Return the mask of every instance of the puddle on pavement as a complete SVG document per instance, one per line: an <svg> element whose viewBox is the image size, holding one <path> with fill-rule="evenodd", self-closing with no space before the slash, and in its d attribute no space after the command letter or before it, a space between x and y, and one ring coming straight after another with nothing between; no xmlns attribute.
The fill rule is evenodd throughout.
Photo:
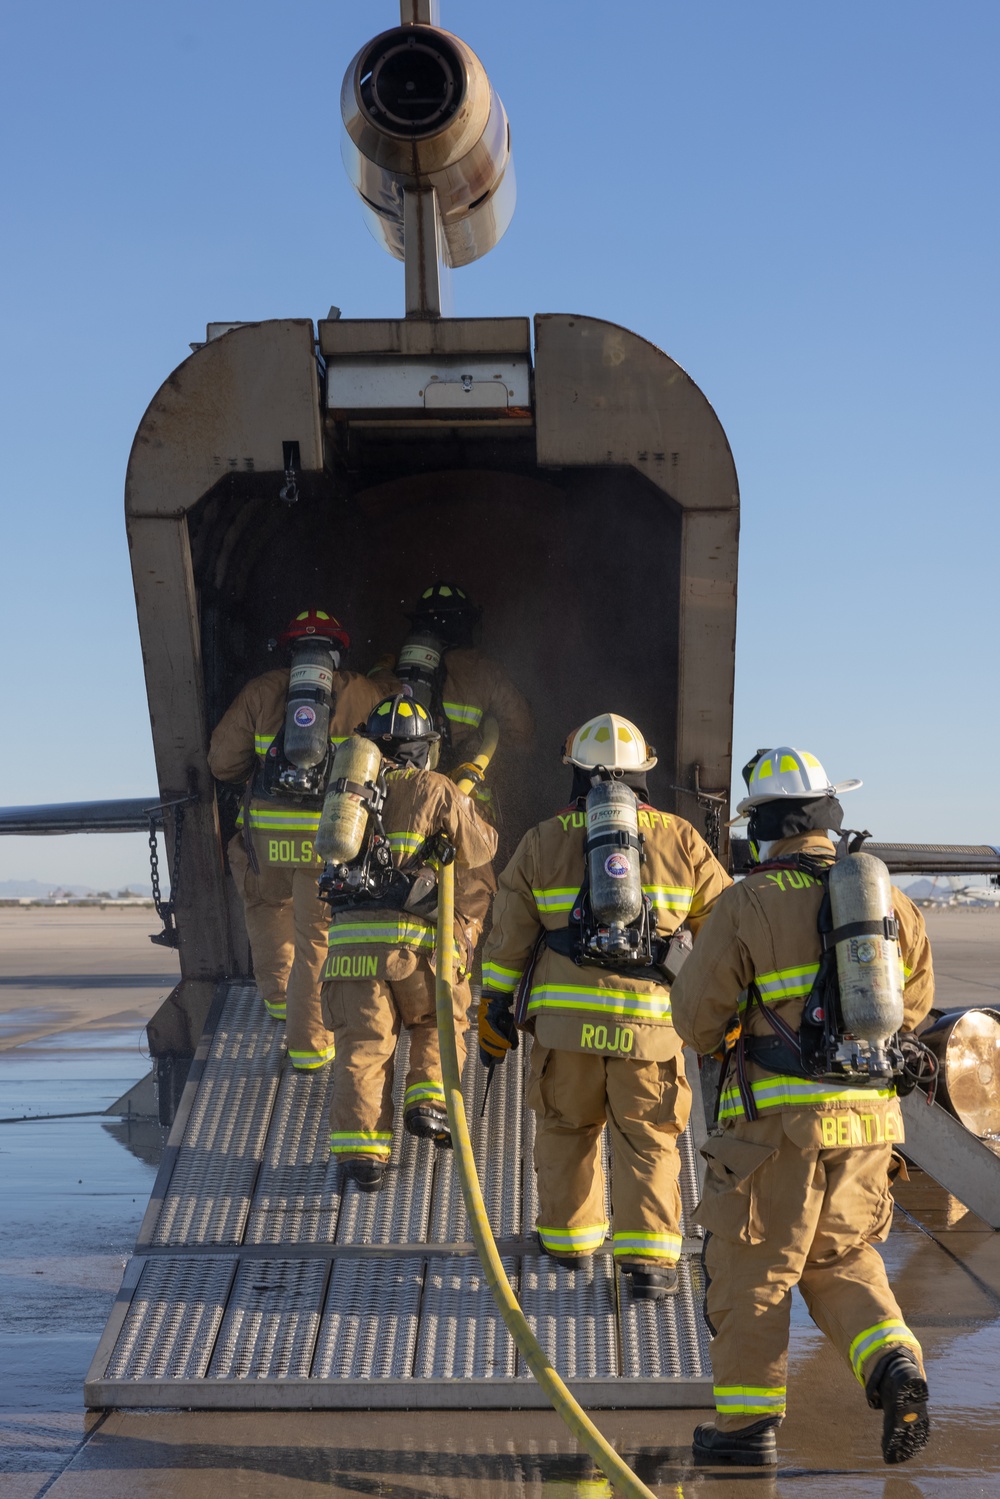
<svg viewBox="0 0 1000 1499"><path fill-rule="evenodd" d="M66 1024L66 1006L48 1006L41 1004L6 1010L0 1014L0 1041L16 1036L26 1031L31 1032L40 1028Z"/></svg>
<svg viewBox="0 0 1000 1499"><path fill-rule="evenodd" d="M610 1499L610 1488L553 1417L534 1412L185 1413L112 1412L51 1491L52 1499L216 1499L220 1491L258 1499L361 1495L401 1499ZM0 1439L5 1445L0 1471L15 1478L59 1471L94 1418L82 1411L82 1385L150 1195L166 1134L153 1121L92 1118L28 1121L0 1127L0 1169L5 1185L5 1207L0 1227L0 1370ZM921 1325L920 1313L953 1324L959 1268L913 1228L891 1239L886 1261L914 1292L913 1320L927 1353L935 1427L925 1461L887 1472L878 1459L878 1420L794 1296L789 1419L780 1435L778 1473L693 1468L688 1445L698 1411L595 1412L595 1420L660 1499L990 1499L999 1492L1000 1321L984 1319L971 1283L963 1304L967 1325ZM0 1116L101 1110L149 1072L141 1045L144 1016L130 1008L92 1021L45 1003L0 1015L0 1038L42 1026L59 1027L53 1034L0 1053ZM122 1007L140 1002L122 993ZM920 1187L929 1200L940 1189Z"/></svg>
<svg viewBox="0 0 1000 1499"><path fill-rule="evenodd" d="M377 1495L392 1499L611 1499L611 1487L551 1412L297 1413L113 1412L73 1464L72 1495L98 1496L105 1499L160 1499L167 1493L190 1499L211 1499L221 1490L248 1499L270 1499L278 1489L288 1499L312 1499L312 1495ZM799 1417L797 1432L781 1445L778 1471L694 1467L690 1450L690 1431L703 1414L696 1411L594 1412L597 1426L658 1499L878 1499L982 1499L996 1492L988 1446L961 1447L959 1432L942 1427L937 1451L903 1471L885 1469L877 1453L877 1422L869 1422L876 1446L855 1462L844 1462L844 1429L823 1409L810 1429Z"/></svg>
<svg viewBox="0 0 1000 1499"><path fill-rule="evenodd" d="M24 1121L0 1126L0 1172L3 1176L5 1205L0 1234L0 1409L16 1415L81 1412L83 1379L114 1300L152 1189L167 1133L155 1121L92 1117L44 1119L38 1115L103 1110L149 1071L149 1061L140 1053L141 1018L122 1029L120 1013L112 1029L66 1032L0 1053L0 1117L29 1115ZM34 1450L23 1457L29 1472L39 1472L39 1454ZM18 1434L4 1425L4 1434L20 1452ZM65 1009L56 1016L65 1024Z"/></svg>
<svg viewBox="0 0 1000 1499"><path fill-rule="evenodd" d="M30 1118L48 1114L107 1109L132 1085L149 1072L151 1065L145 1053L145 1032L139 1020L134 1026L100 1031L61 1032L56 1036L28 1042L0 1054L0 1118ZM5 1147L0 1128L0 1151Z"/></svg>
<svg viewBox="0 0 1000 1499"><path fill-rule="evenodd" d="M115 973L24 974L18 975L0 974L0 995L7 988L34 990L109 990L125 988L157 988L172 989L177 981L176 975L167 973Z"/></svg>
<svg viewBox="0 0 1000 1499"><path fill-rule="evenodd" d="M60 1053L65 1052L74 1056L84 1052L125 1053L133 1058L137 1055L148 1056L145 1017L136 1011L107 1017L70 1032L62 1030L31 1040L16 1049L22 1055Z"/></svg>

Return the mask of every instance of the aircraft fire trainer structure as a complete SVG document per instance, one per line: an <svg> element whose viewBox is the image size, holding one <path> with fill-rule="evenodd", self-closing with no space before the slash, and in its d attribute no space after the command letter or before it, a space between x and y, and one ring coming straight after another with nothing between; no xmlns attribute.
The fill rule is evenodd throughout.
<svg viewBox="0 0 1000 1499"><path fill-rule="evenodd" d="M511 222L515 192L507 114L479 59L418 0L402 5L402 23L363 47L346 72L341 98L346 166L377 239L404 262L405 317L216 323L154 396L135 436L126 479L127 522L159 786L155 816L166 828L182 981L148 1026L165 1117L176 1117L162 1170L117 1304L86 1382L91 1406L512 1406L542 1403L487 1294L449 1156L397 1133L386 1188L366 1197L326 1168L327 1075L294 1073L253 989L243 919L223 858L236 809L218 796L205 759L210 731L245 680L265 669L268 630L310 602L332 600L349 621L361 671L403 639L415 581L455 576L483 608L484 648L504 662L534 705L538 724L531 779L498 776L507 829L514 836L565 801L565 772L554 747L594 710L593 681L614 682L615 710L638 721L658 750L657 796L731 853L718 815L730 788L739 497L727 436L704 394L669 356L635 333L595 317L561 313L474 319L441 316L441 268L462 267L494 246ZM685 1237L680 1294L667 1304L633 1302L607 1251L570 1276L536 1252L530 1114L524 1107L522 1067L510 1063L478 1120L483 1082L466 1069L466 1098L493 1232L528 1319L556 1367L588 1405L709 1404L708 1336L700 1311L697 1144L705 1121L697 1103L682 1146ZM915 1094L906 1113L913 1157L998 1227L996 1160L971 1131ZM10 809L0 820L5 831L145 825L152 800L113 809ZM892 868L1000 869L996 849L882 852Z"/></svg>

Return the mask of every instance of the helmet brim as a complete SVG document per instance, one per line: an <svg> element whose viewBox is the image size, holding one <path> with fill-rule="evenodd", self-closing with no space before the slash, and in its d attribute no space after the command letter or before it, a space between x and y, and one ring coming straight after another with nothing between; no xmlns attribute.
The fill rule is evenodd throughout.
<svg viewBox="0 0 1000 1499"><path fill-rule="evenodd" d="M403 744L421 742L438 742L441 738L441 734L437 731L429 731L428 733L406 737L396 734L385 733L374 735L366 735L376 743L383 742L397 744Z"/></svg>
<svg viewBox="0 0 1000 1499"><path fill-rule="evenodd" d="M648 771L655 767L658 762L658 757L654 755L633 766L623 767L617 767L617 769L631 773ZM563 763L584 770L595 770L599 768L600 762L596 764L579 760L565 753L562 758Z"/></svg>
<svg viewBox="0 0 1000 1499"><path fill-rule="evenodd" d="M285 630L277 638L277 643L280 648L284 649L303 641L308 643L323 642L328 646L346 652L350 649L350 637L345 631L341 630L330 632L314 629L310 631L300 631L292 632Z"/></svg>
<svg viewBox="0 0 1000 1499"><path fill-rule="evenodd" d="M754 807L774 801L789 799L805 801L817 800L829 796L838 796L857 789L863 785L863 780L853 778L843 782L829 785L825 787L811 790L807 793L783 793L760 794L745 798L737 804L736 815L725 826L731 826L745 818Z"/></svg>

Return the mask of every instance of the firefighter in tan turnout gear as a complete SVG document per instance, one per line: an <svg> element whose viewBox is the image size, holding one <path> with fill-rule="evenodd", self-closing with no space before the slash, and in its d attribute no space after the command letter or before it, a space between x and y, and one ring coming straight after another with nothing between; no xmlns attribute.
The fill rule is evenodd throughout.
<svg viewBox="0 0 1000 1499"><path fill-rule="evenodd" d="M313 845L322 805L328 746L340 743L366 718L381 694L379 687L360 674L338 669L350 638L336 619L325 611L310 609L297 614L277 641L291 652L292 666L272 670L250 681L231 704L212 735L208 758L212 773L219 781L245 784L244 802L228 852L233 877L242 899L257 984L270 1016L287 1020L287 1049L293 1066L305 1070L321 1069L333 1056L333 1037L323 1022L320 1001L320 974L326 955L327 909L318 898L317 883L321 864Z"/></svg>
<svg viewBox="0 0 1000 1499"><path fill-rule="evenodd" d="M919 1043L907 1036L932 1006L932 960L921 916L876 860L856 851L837 860L828 832L841 829L842 810L836 794L860 785L858 780L833 786L814 755L785 746L763 752L745 769L749 793L737 811L749 814L749 841L758 866L720 899L673 989L674 1022L681 1036L702 1054L713 1053L742 1026L724 1066L718 1125L703 1150L709 1165L698 1219L706 1230L707 1312L716 1334L712 1349L717 1421L697 1427L693 1450L702 1459L766 1465L777 1462L775 1429L784 1416L790 1292L797 1283L814 1320L845 1357L872 1407L883 1411L882 1452L887 1463L906 1461L928 1440L927 1392L919 1344L903 1319L874 1244L887 1238L892 1212L888 1173L893 1147L904 1139L895 1077L920 1057ZM852 891L863 893L860 905L844 912Z"/></svg>
<svg viewBox="0 0 1000 1499"><path fill-rule="evenodd" d="M501 876L484 957L479 1029L481 1057L486 1066L501 1062L518 1037L511 1002L519 990L518 1022L533 1034L527 1101L537 1116L535 1158L539 1197L538 1238L544 1251L570 1268L602 1247L608 1230L599 1147L607 1123L613 1152L613 1255L639 1298L657 1299L675 1290L681 1242L678 1139L687 1122L691 1100L679 1040L671 1024L671 997L664 964L669 938L684 922L695 934L730 879L693 826L650 805L645 778L657 759L634 724L609 712L588 722L568 739L563 758L573 769L571 802L563 811L528 831Z"/></svg>
<svg viewBox="0 0 1000 1499"><path fill-rule="evenodd" d="M496 831L476 813L473 802L446 777L425 767L437 733L426 710L413 698L400 694L377 705L364 732L382 754L381 774L362 783L337 778L341 755L335 760L319 841L323 849L326 818L336 796L371 799L365 843L351 864L327 864L321 887L332 908L322 995L325 1017L336 1038L330 1143L332 1157L362 1188L376 1189L382 1182L392 1143L394 1058L401 1027L409 1032L410 1050L404 1095L404 1126L409 1133L447 1147L451 1144L442 1078L435 1003L435 862L453 855L456 867L454 1015L459 1062L464 1061L464 1039L471 999L468 978L476 945L495 885L491 864L496 848Z"/></svg>
<svg viewBox="0 0 1000 1499"><path fill-rule="evenodd" d="M459 585L439 581L425 589L409 617L413 628L400 651L395 673L427 710L442 738L435 763L444 773L453 773L472 759L479 747L481 726L486 715L497 719L501 746L521 750L530 744L535 729L530 705L499 664L473 646L473 633L482 613ZM479 810L491 816L490 789L478 786L476 796Z"/></svg>

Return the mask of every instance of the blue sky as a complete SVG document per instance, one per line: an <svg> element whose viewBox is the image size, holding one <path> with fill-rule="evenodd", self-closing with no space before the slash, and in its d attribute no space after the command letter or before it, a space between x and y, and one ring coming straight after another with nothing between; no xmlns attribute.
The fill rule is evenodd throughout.
<svg viewBox="0 0 1000 1499"><path fill-rule="evenodd" d="M702 387L727 429L740 475L743 505L735 737L737 764L757 745L787 741L815 751L834 778L864 777L850 813L885 839L1000 842L996 644L998 334L998 5L885 0L822 6L788 0L621 3L443 3L442 19L480 52L510 114L520 197L512 227L497 251L453 278L459 315L583 312L638 330L672 355ZM155 784L122 512L122 481L132 435L148 400L211 320L323 315L333 302L349 317L401 314L402 269L371 242L340 166L338 96L342 74L359 45L398 17L392 0L292 0L280 7L253 0L175 0L170 6L9 0L4 14L3 331L4 544L2 554L4 804L147 793ZM145 873L141 838L0 839L0 876L121 883Z"/></svg>

